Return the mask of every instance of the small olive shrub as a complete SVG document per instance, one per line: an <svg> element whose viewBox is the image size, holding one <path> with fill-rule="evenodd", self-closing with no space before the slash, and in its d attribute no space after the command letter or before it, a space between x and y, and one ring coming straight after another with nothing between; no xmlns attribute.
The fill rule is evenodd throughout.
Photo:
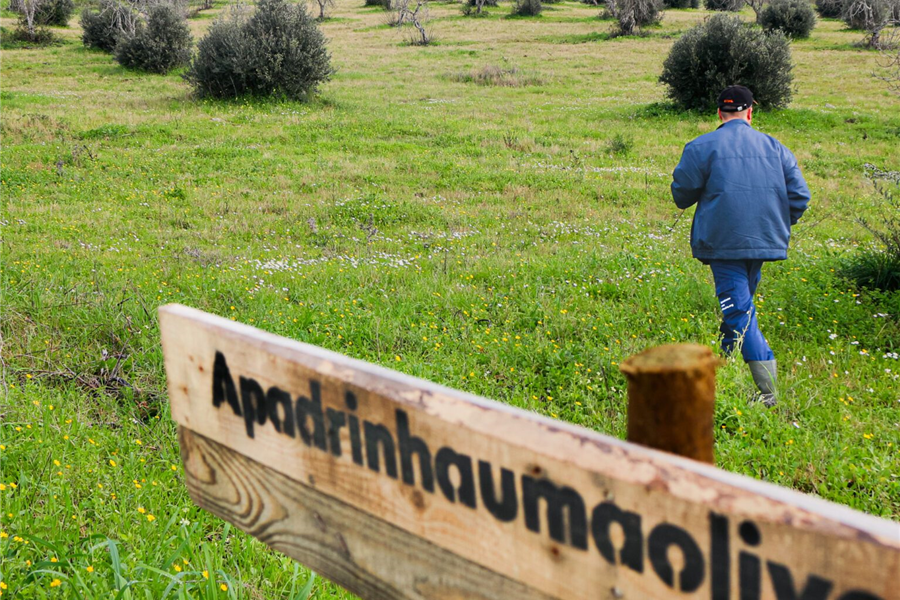
<svg viewBox="0 0 900 600"><path fill-rule="evenodd" d="M28 47L33 46L42 46L54 44L58 41L57 37L46 27L34 25L29 27L25 20L20 18L15 28L9 33L6 28L2 28L2 35L5 42L10 42L14 44L21 44Z"/></svg>
<svg viewBox="0 0 900 600"><path fill-rule="evenodd" d="M230 19L216 21L207 34L198 44L198 51L184 76L200 97L230 98L246 95L274 95L299 100L306 99L317 91L319 86L329 80L333 72L324 36L303 4L291 4L284 0L259 0L256 10L250 17L235 12Z"/></svg>
<svg viewBox="0 0 900 600"><path fill-rule="evenodd" d="M815 12L808 0L773 0L760 12L759 22L765 31L781 30L788 37L797 39L808 38L814 27L816 22Z"/></svg>
<svg viewBox="0 0 900 600"><path fill-rule="evenodd" d="M789 40L780 32L768 33L746 24L736 15L719 14L692 28L676 41L664 63L660 81L668 86L668 96L682 107L689 109L709 109L714 107L718 95L726 86L740 84L750 88L761 107L781 108L789 104L792 93L792 65Z"/></svg>
<svg viewBox="0 0 900 600"><path fill-rule="evenodd" d="M619 35L633 35L646 26L655 24L660 22L663 16L662 9L663 5L662 0L607 0L607 6L606 11L616 20L617 24L613 33Z"/></svg>
<svg viewBox="0 0 900 600"><path fill-rule="evenodd" d="M512 14L520 16L536 16L540 14L542 10L542 5L541 0L513 0Z"/></svg>
<svg viewBox="0 0 900 600"><path fill-rule="evenodd" d="M874 191L872 208L875 213L870 217L856 216L855 221L874 236L876 245L851 256L841 271L842 275L854 282L857 286L870 289L878 289L890 292L900 290L900 172L883 170L871 164L865 164L866 177L873 183Z"/></svg>
<svg viewBox="0 0 900 600"><path fill-rule="evenodd" d="M109 52L113 52L120 37L129 37L135 34L140 18L139 14L127 3L117 0L101 0L98 12L87 8L81 14L80 22L83 30L82 37L83 44L88 47L95 48Z"/></svg>
<svg viewBox="0 0 900 600"><path fill-rule="evenodd" d="M815 3L817 11L822 18L840 18L843 10L843 0L816 0Z"/></svg>
<svg viewBox="0 0 900 600"><path fill-rule="evenodd" d="M73 0L43 0L37 7L35 15L35 22L40 25L66 27L75 9L75 5Z"/></svg>
<svg viewBox="0 0 900 600"><path fill-rule="evenodd" d="M120 38L115 50L115 58L123 67L158 73L166 73L173 69L186 65L191 58L192 39L187 21L183 14L170 4L159 4L150 9L146 25L139 24L133 36Z"/></svg>

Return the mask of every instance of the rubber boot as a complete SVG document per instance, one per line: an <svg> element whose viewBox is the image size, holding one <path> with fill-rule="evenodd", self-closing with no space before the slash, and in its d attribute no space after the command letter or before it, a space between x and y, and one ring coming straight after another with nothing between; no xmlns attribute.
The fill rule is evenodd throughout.
<svg viewBox="0 0 900 600"><path fill-rule="evenodd" d="M774 406L777 401L776 395L777 365L775 360L768 360L766 361L748 361L747 364L751 372L753 379L759 390L759 395L753 399L759 401L768 407Z"/></svg>

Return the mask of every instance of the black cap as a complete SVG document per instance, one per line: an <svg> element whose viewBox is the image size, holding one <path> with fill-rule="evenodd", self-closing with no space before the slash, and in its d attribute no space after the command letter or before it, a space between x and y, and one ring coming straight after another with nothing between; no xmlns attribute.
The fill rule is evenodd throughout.
<svg viewBox="0 0 900 600"><path fill-rule="evenodd" d="M721 92L717 100L718 108L723 112L738 112L743 111L751 107L754 102L752 93L748 88L738 85L728 87Z"/></svg>

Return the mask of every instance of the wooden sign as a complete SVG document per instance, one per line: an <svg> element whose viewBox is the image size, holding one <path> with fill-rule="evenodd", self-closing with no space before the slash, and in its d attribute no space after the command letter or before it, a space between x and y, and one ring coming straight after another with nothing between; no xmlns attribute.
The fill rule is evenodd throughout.
<svg viewBox="0 0 900 600"><path fill-rule="evenodd" d="M178 422L187 482L194 502L367 599L635 599L701 598L712 600L900 600L900 525L693 461L655 451L264 332L185 307L172 305L160 308L160 322L173 418Z"/></svg>

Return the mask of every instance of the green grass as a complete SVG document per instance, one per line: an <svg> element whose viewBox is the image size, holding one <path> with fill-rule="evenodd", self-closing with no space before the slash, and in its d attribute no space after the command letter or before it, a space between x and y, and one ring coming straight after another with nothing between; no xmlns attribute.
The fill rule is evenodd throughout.
<svg viewBox="0 0 900 600"><path fill-rule="evenodd" d="M709 272L688 255L689 213L679 220L667 188L684 142L716 126L711 116L672 110L656 80L673 37L704 17L704 11L671 11L651 37L604 40L610 24L593 19L583 5L560 3L542 19L505 19L506 4L486 19L459 19L457 4L433 6L438 47L402 47L403 32L381 27L383 14L346 0L323 25L338 72L311 104L257 101L197 102L177 73L165 77L127 72L105 54L81 49L76 25L56 32L68 43L50 48L5 50L2 102L2 323L5 394L0 407L0 532L4 593L17 598L69 597L176 598L350 598L349 594L318 578L304 591L310 573L193 506L183 485L173 424L169 419L155 308L165 302L178 302L622 438L625 431L625 383L617 364L651 345L678 341L715 345L718 316ZM795 150L814 194L812 208L796 228L790 261L765 266L759 300L759 319L781 363L782 401L774 410L747 404L753 384L741 361L729 360L718 374L716 451L719 466L893 519L900 518L899 296L854 290L836 274L847 257L872 243L853 218L873 211L872 192L862 175L865 162L899 170L900 104L872 74L876 55L849 47L860 35L824 20L808 42L794 44L798 95L788 111L758 114L755 125ZM447 74L476 73L493 64L535 75L541 84L512 87L455 81ZM211 23L205 18L191 22L197 36Z"/></svg>

